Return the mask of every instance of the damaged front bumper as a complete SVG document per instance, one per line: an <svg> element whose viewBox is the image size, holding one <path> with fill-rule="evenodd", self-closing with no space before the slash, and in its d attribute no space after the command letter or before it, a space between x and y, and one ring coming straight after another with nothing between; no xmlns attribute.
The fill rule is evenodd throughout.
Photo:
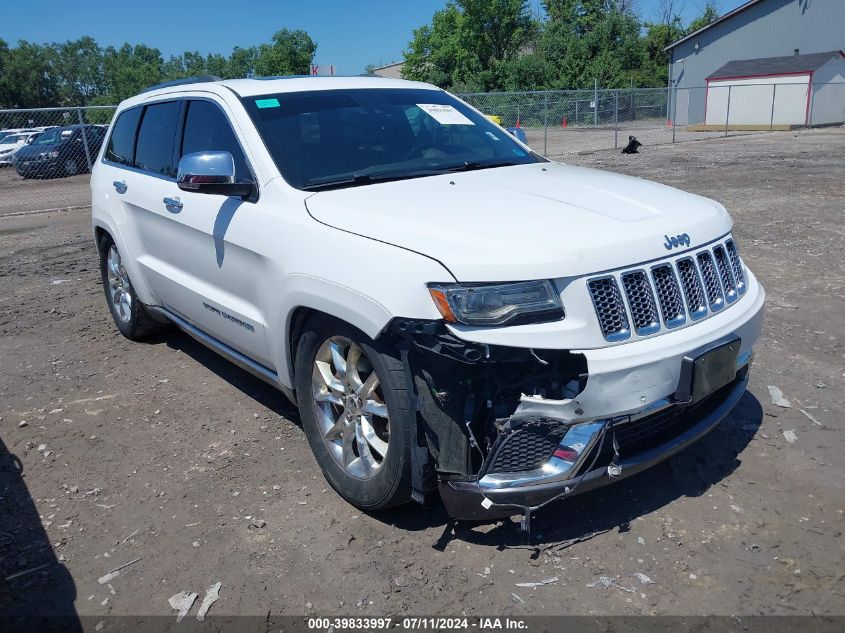
<svg viewBox="0 0 845 633"><path fill-rule="evenodd" d="M592 490L638 473L672 456L698 440L716 427L730 412L744 394L748 380L747 365L731 383L691 410L678 413L674 418L681 431L670 432L668 439L643 451L623 456L616 463L618 474L609 475L608 464L611 453L601 450L595 444L578 467L559 472L541 469L512 476L489 474L470 480L455 478L441 478L439 482L440 495L449 516L458 519L488 519L532 511L555 500ZM645 425L656 422L654 416L670 417L671 408L679 405L670 405L664 409L643 417L627 416L631 419L620 425L616 420L617 428L638 424ZM609 424L610 420L601 422L602 428Z"/></svg>

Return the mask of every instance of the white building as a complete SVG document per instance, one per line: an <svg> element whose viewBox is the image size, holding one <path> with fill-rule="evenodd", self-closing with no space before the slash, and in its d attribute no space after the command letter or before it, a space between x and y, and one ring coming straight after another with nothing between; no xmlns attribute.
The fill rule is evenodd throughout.
<svg viewBox="0 0 845 633"><path fill-rule="evenodd" d="M706 77L705 124L721 126L784 126L825 125L845 122L845 54L841 51L830 51L822 53L730 61Z"/></svg>

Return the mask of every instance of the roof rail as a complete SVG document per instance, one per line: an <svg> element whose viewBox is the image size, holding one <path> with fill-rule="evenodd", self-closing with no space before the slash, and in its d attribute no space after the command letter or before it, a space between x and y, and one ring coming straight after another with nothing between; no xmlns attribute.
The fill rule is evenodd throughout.
<svg viewBox="0 0 845 633"><path fill-rule="evenodd" d="M198 83L222 81L221 77L213 75L198 75L164 82L151 86L141 91L142 94L153 90L169 87Z"/></svg>

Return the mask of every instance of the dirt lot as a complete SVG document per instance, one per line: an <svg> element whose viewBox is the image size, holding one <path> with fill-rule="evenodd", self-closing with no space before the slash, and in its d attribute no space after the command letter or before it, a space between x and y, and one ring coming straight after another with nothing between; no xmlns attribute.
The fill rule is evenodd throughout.
<svg viewBox="0 0 845 633"><path fill-rule="evenodd" d="M609 148L622 149L628 142L629 136L635 136L639 141L648 146L671 144L674 138L677 143L710 139L724 136L724 132L692 132L687 130L686 126L678 126L674 129L663 120L652 120L643 121L620 122L618 131L612 126L591 126L587 125L562 127L551 123L547 130L540 128L524 128L529 146L544 155L566 157L572 154L605 150ZM729 131L729 137L760 134L760 132Z"/></svg>
<svg viewBox="0 0 845 633"><path fill-rule="evenodd" d="M700 443L654 469L602 491L548 507L536 516L534 544L511 521L451 528L438 502L371 516L354 510L328 489L310 453L295 411L273 390L177 333L143 344L132 344L117 334L104 304L86 210L0 219L0 528L0 610L105 614L172 614L167 598L184 589L201 593L216 580L223 583L214 614L647 614L845 614L843 410L845 282L845 129L644 147L639 156L602 152L571 161L651 178L721 200L733 214L741 251L768 291L768 316L754 363L750 388L731 417ZM788 409L771 405L767 385L778 386L793 405ZM108 584L98 584L98 576L138 558ZM555 577L556 581L532 590L514 584ZM618 579L611 586L593 585L602 576ZM642 584L634 574L646 574L655 584Z"/></svg>
<svg viewBox="0 0 845 633"><path fill-rule="evenodd" d="M70 177L54 178L25 179L18 175L13 166L1 166L0 171L0 216L43 210L63 209L91 205L91 196L89 184L90 174L82 174Z"/></svg>

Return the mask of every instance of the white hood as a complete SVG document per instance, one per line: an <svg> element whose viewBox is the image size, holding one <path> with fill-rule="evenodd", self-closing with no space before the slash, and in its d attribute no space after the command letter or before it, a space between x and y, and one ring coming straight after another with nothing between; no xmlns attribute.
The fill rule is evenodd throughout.
<svg viewBox="0 0 845 633"><path fill-rule="evenodd" d="M684 246L666 250L666 236L689 235L691 248L729 233L732 221L723 207L711 200L638 178L556 163L542 163L458 173L319 192L305 200L312 217L330 226L422 253L441 262L460 281L508 281L577 276L618 268L675 254L688 248Z"/></svg>

